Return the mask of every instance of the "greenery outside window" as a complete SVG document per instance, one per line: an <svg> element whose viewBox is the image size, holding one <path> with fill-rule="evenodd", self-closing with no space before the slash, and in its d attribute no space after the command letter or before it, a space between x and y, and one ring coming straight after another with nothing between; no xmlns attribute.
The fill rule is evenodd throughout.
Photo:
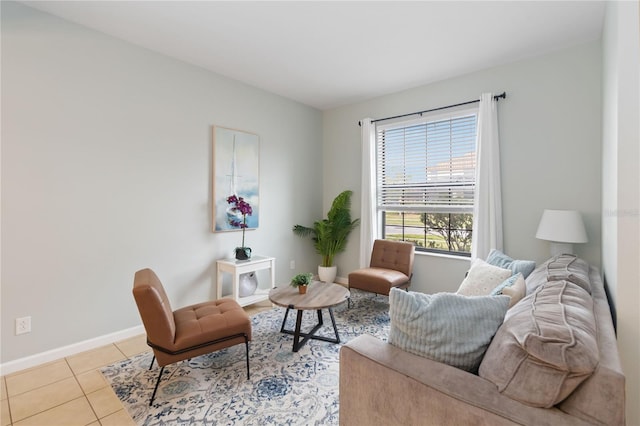
<svg viewBox="0 0 640 426"><path fill-rule="evenodd" d="M381 234L384 239L409 241L415 243L417 251L427 251L470 256L473 219L473 208L475 184L477 108L473 108L401 122L376 125L377 149L377 209L381 218Z"/></svg>

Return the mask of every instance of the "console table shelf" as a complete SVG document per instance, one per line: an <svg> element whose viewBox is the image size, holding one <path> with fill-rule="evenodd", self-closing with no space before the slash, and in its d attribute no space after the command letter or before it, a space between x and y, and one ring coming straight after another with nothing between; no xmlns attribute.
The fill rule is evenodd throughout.
<svg viewBox="0 0 640 426"><path fill-rule="evenodd" d="M255 255L251 259L242 261L234 259L222 259L216 261L217 267L217 299L228 297L235 299L242 307L260 302L269 300L269 290L274 287L275 279L275 258ZM246 297L239 297L239 278L241 274L254 272L267 269L270 271L270 281L269 288L265 289L258 288L254 294ZM223 273L229 273L232 277L232 294L222 295Z"/></svg>

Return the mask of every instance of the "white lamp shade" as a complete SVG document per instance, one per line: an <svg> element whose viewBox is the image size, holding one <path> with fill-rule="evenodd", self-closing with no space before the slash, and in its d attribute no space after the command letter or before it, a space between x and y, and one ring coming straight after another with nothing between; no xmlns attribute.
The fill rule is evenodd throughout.
<svg viewBox="0 0 640 426"><path fill-rule="evenodd" d="M536 237L538 239L564 243L586 243L588 240L585 228L584 223L579 212L570 210L544 210L537 230Z"/></svg>

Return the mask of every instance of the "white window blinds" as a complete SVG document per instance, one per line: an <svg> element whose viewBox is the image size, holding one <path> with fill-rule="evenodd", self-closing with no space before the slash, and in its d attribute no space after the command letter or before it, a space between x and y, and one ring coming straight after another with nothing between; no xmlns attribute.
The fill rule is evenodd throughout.
<svg viewBox="0 0 640 426"><path fill-rule="evenodd" d="M378 211L415 211L432 213L449 212L473 212L476 154L476 113L467 110L445 118L431 119L426 117L408 122L377 125L376 129L377 137L377 165Z"/></svg>

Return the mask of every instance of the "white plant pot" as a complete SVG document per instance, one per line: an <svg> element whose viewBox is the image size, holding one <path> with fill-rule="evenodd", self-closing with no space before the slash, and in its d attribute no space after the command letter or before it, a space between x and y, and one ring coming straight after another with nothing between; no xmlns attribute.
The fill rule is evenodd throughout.
<svg viewBox="0 0 640 426"><path fill-rule="evenodd" d="M250 296L254 294L258 286L257 276L256 276L255 272L250 272L248 273L240 274L239 279L239 287L238 291L239 297L246 297Z"/></svg>
<svg viewBox="0 0 640 426"><path fill-rule="evenodd" d="M330 283L334 283L337 273L337 266L333 266L329 267L318 266L318 272L319 280L323 282Z"/></svg>

